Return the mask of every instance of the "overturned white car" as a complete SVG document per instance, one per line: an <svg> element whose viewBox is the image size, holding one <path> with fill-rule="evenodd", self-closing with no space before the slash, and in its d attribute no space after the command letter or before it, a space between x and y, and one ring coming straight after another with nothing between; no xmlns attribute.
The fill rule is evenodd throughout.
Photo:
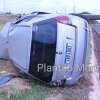
<svg viewBox="0 0 100 100"><path fill-rule="evenodd" d="M24 72L31 76L48 83L55 82L64 81L66 85L71 85L76 84L78 80L79 80L82 73L82 67L85 63L87 44L88 28L88 24L86 20L77 16L73 15L50 14L49 13L36 12L26 16L22 17L17 20L16 21L7 23L3 29L0 34L0 58L9 59L13 62L15 66Z"/></svg>

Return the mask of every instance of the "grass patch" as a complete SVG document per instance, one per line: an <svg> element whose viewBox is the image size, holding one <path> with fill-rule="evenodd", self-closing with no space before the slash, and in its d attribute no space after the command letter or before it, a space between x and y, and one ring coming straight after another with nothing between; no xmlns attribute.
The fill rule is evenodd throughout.
<svg viewBox="0 0 100 100"><path fill-rule="evenodd" d="M5 23L1 23L0 21L0 32L3 27Z"/></svg>
<svg viewBox="0 0 100 100"><path fill-rule="evenodd" d="M29 89L31 90L20 92L22 91L17 91L15 95L14 94L13 98L10 99L12 100L20 100L18 99L23 100L45 100L43 99L47 97L52 93L52 89L48 87L42 85L33 81L32 84L32 89Z"/></svg>
<svg viewBox="0 0 100 100"><path fill-rule="evenodd" d="M55 89L56 88L52 88L48 86L46 86L38 82L33 80L34 81L30 81L31 87L32 88L28 90L24 90L20 91L15 89L14 88L10 90L10 91L4 92L0 92L0 100L7 100L5 99L10 100L44 100L44 98L46 98L51 94L52 94ZM9 96L10 95L8 98L8 92L9 92Z"/></svg>

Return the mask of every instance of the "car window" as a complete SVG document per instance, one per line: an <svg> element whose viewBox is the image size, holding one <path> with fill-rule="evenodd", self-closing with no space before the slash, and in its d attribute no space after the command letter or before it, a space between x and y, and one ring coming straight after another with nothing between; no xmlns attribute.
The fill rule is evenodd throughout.
<svg viewBox="0 0 100 100"><path fill-rule="evenodd" d="M37 72L38 64L44 64L53 66L55 62L56 47L57 29L57 24L54 19L50 19L48 20L43 21L33 24L32 41L31 49L30 68L29 72L36 77L44 81L49 81L47 82L51 81L52 77L52 73L54 72L50 71L52 72L44 72L42 68L41 71Z"/></svg>

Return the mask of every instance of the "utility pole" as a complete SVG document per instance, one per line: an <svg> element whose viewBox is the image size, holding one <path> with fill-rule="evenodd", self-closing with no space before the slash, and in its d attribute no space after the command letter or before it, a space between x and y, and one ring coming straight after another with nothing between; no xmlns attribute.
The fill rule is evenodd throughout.
<svg viewBox="0 0 100 100"><path fill-rule="evenodd" d="M73 13L76 13L76 2L77 1L73 0Z"/></svg>
<svg viewBox="0 0 100 100"><path fill-rule="evenodd" d="M6 1L4 0L2 0L3 4L3 12L5 12L6 8Z"/></svg>

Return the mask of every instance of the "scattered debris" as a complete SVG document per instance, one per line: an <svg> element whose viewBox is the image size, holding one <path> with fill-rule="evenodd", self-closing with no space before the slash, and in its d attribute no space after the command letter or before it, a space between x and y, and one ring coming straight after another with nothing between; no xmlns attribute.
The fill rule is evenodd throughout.
<svg viewBox="0 0 100 100"><path fill-rule="evenodd" d="M6 84L7 82L16 77L17 76L15 76L12 74L1 74L0 77L0 87Z"/></svg>

